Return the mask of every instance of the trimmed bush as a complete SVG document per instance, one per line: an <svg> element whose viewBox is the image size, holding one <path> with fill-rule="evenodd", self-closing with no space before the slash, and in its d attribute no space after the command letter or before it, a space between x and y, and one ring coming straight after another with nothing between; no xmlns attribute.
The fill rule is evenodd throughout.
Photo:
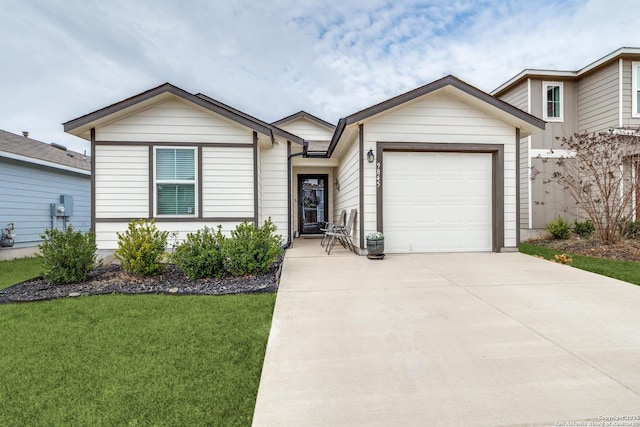
<svg viewBox="0 0 640 427"><path fill-rule="evenodd" d="M579 221L576 219L573 224L573 232L577 235L584 238L591 236L595 229L593 223L588 219L583 221Z"/></svg>
<svg viewBox="0 0 640 427"><path fill-rule="evenodd" d="M114 252L114 256L119 260L124 270L130 273L142 276L152 276L160 274L164 272L166 268L166 256L165 252L169 231L159 231L156 226L154 220L139 219L130 221L126 233L117 233L118 239L118 249Z"/></svg>
<svg viewBox="0 0 640 427"><path fill-rule="evenodd" d="M624 227L619 227L621 228L620 233L626 238L636 238L640 237L640 219L635 221L630 221L625 224Z"/></svg>
<svg viewBox="0 0 640 427"><path fill-rule="evenodd" d="M70 224L65 231L54 229L46 229L40 237L44 240L39 246L44 270L43 277L49 282L54 285L74 283L85 281L93 269L101 263L96 261L97 251L94 233L90 231L84 234L80 231L75 232Z"/></svg>
<svg viewBox="0 0 640 427"><path fill-rule="evenodd" d="M570 235L570 228L569 223L560 216L558 216L557 219L549 222L545 226L547 231L551 233L555 239L568 239Z"/></svg>
<svg viewBox="0 0 640 427"><path fill-rule="evenodd" d="M253 275L263 273L267 271L272 263L282 254L282 238L274 232L278 229L269 219L260 227L252 223L245 221L237 226L235 230L231 232L231 237L225 245L225 269L231 274L235 276Z"/></svg>
<svg viewBox="0 0 640 427"><path fill-rule="evenodd" d="M225 257L224 252L224 246L226 238L221 231L221 226L218 226L218 230L214 233L212 229L205 226L203 230L199 230L195 233L188 233L185 241L178 245L173 254L172 259L177 268L184 272L186 276L193 279L208 278L215 277L219 278L225 276L224 261Z"/></svg>

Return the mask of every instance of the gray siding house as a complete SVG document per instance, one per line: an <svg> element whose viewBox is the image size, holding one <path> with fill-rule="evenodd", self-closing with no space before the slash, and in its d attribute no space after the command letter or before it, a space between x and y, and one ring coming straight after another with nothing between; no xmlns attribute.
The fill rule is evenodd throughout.
<svg viewBox="0 0 640 427"><path fill-rule="evenodd" d="M492 95L515 106L520 109L547 122L545 131L521 139L520 146L520 201L519 205L521 234L523 240L540 235L546 223L560 216L572 221L578 214L573 200L560 186L547 182L555 169L555 163L547 160L569 155L555 137L569 136L576 132L597 132L610 129L637 129L640 124L640 105L638 101L640 70L640 48L623 47L576 71L526 69L494 90Z"/></svg>
<svg viewBox="0 0 640 427"><path fill-rule="evenodd" d="M56 227L61 229L66 225L72 224L76 230L88 231L90 227L91 188L91 163L89 158L58 145L52 145L23 136L0 130L0 259L11 259L34 254L41 240L40 235L47 228Z"/></svg>

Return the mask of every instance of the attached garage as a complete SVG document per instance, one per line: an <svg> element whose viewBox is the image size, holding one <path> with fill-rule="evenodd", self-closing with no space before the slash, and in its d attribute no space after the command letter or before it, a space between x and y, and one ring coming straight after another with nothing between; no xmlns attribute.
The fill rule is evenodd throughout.
<svg viewBox="0 0 640 427"><path fill-rule="evenodd" d="M329 157L334 152L341 160L336 172L336 201L333 214L336 218L341 209L358 211L355 240L361 249L366 249L366 235L377 230L385 235L385 253L501 251L515 250L519 243L519 188L521 139L544 129L544 122L467 84L450 75L437 81L370 107L340 120L329 148Z"/></svg>
<svg viewBox="0 0 640 427"><path fill-rule="evenodd" d="M423 252L452 252L489 251L493 250L492 153L452 152L399 152L389 151L384 154L383 197L383 215L386 251L390 253Z"/></svg>

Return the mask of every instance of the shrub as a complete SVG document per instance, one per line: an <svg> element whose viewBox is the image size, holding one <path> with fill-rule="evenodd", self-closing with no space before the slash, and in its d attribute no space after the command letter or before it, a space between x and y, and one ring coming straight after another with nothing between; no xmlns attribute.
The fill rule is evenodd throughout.
<svg viewBox="0 0 640 427"><path fill-rule="evenodd" d="M569 223L562 218L563 217L558 216L557 219L549 222L545 226L547 231L551 233L555 239L568 239L570 235L570 230Z"/></svg>
<svg viewBox="0 0 640 427"><path fill-rule="evenodd" d="M269 219L260 227L252 223L245 221L237 226L235 230L231 232L231 237L227 242L225 246L225 269L231 274L235 276L251 275L267 272L270 266L282 253L281 245L282 243L282 238L274 233L278 228Z"/></svg>
<svg viewBox="0 0 640 427"><path fill-rule="evenodd" d="M178 246L172 256L172 259L178 269L184 272L187 277L194 279L216 277L221 277L225 275L224 264L224 246L226 238L221 231L221 226L218 226L218 230L214 234L213 230L205 226L203 230L187 234L186 240Z"/></svg>
<svg viewBox="0 0 640 427"><path fill-rule="evenodd" d="M620 233L627 238L636 238L640 237L640 219L635 221L629 221L621 227Z"/></svg>
<svg viewBox="0 0 640 427"><path fill-rule="evenodd" d="M577 235L581 237L587 238L593 233L595 229L593 223L588 219L583 221L579 221L576 219L573 224L573 232Z"/></svg>
<svg viewBox="0 0 640 427"><path fill-rule="evenodd" d="M165 251L168 234L167 230L163 232L157 229L154 220L139 219L130 221L126 233L117 233L118 239L118 249L114 252L114 256L120 261L122 266L125 271L142 276L151 276L160 274L164 272L166 267L165 258Z"/></svg>
<svg viewBox="0 0 640 427"><path fill-rule="evenodd" d="M96 261L97 247L95 241L95 234L90 231L84 234L80 231L75 232L70 224L65 231L54 229L48 229L41 235L43 242L38 246L42 256L44 272L43 277L51 283L56 285L82 282L86 280L93 269L101 263Z"/></svg>

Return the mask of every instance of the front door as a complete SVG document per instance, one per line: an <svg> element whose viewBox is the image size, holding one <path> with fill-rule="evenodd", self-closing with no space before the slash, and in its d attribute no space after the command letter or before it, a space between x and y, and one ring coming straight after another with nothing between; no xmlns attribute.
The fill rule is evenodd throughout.
<svg viewBox="0 0 640 427"><path fill-rule="evenodd" d="M299 230L300 234L320 234L323 222L327 221L327 187L328 175L298 175L299 201Z"/></svg>

